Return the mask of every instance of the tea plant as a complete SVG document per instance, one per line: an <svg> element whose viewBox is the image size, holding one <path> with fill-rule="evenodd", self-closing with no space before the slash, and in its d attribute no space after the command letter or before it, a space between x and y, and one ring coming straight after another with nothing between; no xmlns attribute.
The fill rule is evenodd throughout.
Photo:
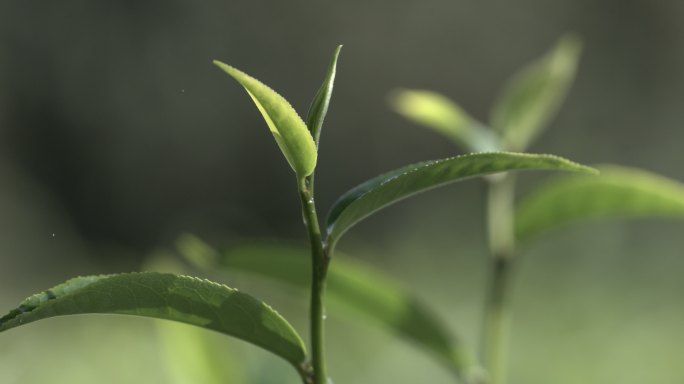
<svg viewBox="0 0 684 384"><path fill-rule="evenodd" d="M525 245L544 231L572 222L593 219L655 216L684 218L684 185L646 171L616 166L599 166L600 176L575 176L559 178L539 188L514 207L515 177L509 173L488 178L487 217L491 259L489 292L482 332L481 355L489 375L490 384L500 384L506 381L505 366L510 312L509 301L512 274L520 245ZM450 139L466 151L495 150L524 151L542 132L556 113L573 81L581 49L579 38L567 34L559 40L554 49L513 76L493 106L488 126L470 116L454 102L439 93L422 90L398 90L391 96L391 105L398 113L419 124L434 130Z"/></svg>
<svg viewBox="0 0 684 384"><path fill-rule="evenodd" d="M418 298L383 273L347 256L336 255L330 274L328 290L335 302L377 325L389 329L429 351L466 382L473 383L484 382L501 383L505 381L505 356L509 311L508 305L514 256L520 253L518 249L548 230L575 221L606 218L655 216L684 217L684 186L677 182L640 170L614 166L600 166L601 175L564 177L552 181L537 189L515 207L513 203L514 180L511 175L491 175L487 180L490 185L488 217L492 259L490 297L486 307L486 320L483 324L481 354L489 373L487 379L469 349L449 332L449 327ZM494 109L491 125L502 127L494 131L468 115L457 104L434 92L418 90L396 91L392 98L393 107L401 114L446 136L467 151L506 149L524 150L553 118L572 82L579 57L580 45L578 39L569 35L562 38L552 52L515 75L505 88ZM307 279L301 274L309 266L304 248L276 243L250 242L218 252L194 236L185 236L179 240L179 250L196 266L205 269L219 268L245 271L302 287L306 287Z"/></svg>
<svg viewBox="0 0 684 384"><path fill-rule="evenodd" d="M526 230L514 232L512 202L513 177L502 172L525 170L556 170L594 173L592 169L555 156L504 152L477 153L412 164L376 177L344 193L330 209L323 229L320 224L314 196L314 180L321 133L332 93L340 47L334 53L323 83L313 99L305 122L284 98L258 80L229 65L216 61L216 65L244 88L260 112L294 174L310 248L310 260L284 256L282 246L269 253L262 248L250 257L243 249L236 257L218 253L195 238L187 237L179 244L197 265L207 267L219 266L241 268L306 287L310 293L309 314L310 354L296 330L269 305L245 293L205 279L167 273L145 272L79 277L30 297L0 319L0 332L53 316L89 313L123 314L171 320L213 330L241 339L268 350L291 364L305 384L329 383L325 350L325 294L329 282L330 295L370 319L416 342L439 357L466 383L479 383L487 380L467 348L451 337L437 317L418 301L413 294L382 274L336 253L336 247L343 235L358 222L383 208L409 196L443 185L479 176L486 176L490 184L490 229L491 247L496 260L487 337L488 352L485 361L493 383L500 382L506 308L507 281L514 250L514 234L523 239L561 222L593 215L601 217L624 212L630 206L633 214L677 212L673 207L682 207L678 186L665 188L666 182L654 183L645 175L639 190L630 178L626 187L609 184L578 179L574 183L542 191L516 215L515 225ZM564 91L553 78L558 70L568 67L567 53L547 60L553 63L539 75L533 71L516 82L505 98L495 120L502 128L497 135L455 109L461 131L453 136L473 150L523 150L558 105ZM600 192L618 203L588 205L571 190L581 190L594 196ZM549 207L562 200L572 201L579 208L571 213ZM657 212L650 199L634 201L633 196L650 196L660 196ZM621 193L622 199L613 199L613 195ZM555 84L549 92L547 83Z"/></svg>

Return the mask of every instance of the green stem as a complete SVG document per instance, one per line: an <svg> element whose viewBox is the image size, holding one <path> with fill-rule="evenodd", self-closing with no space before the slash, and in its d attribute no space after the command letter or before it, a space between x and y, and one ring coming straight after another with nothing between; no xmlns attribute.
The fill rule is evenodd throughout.
<svg viewBox="0 0 684 384"><path fill-rule="evenodd" d="M298 184L302 207L303 218L308 231L312 253L312 269L310 314L311 346L313 373L313 384L327 384L327 371L325 357L324 332L325 313L324 304L325 282L329 262L329 258L326 249L324 248L314 200L312 186L312 178L300 178Z"/></svg>
<svg viewBox="0 0 684 384"><path fill-rule="evenodd" d="M506 372L510 317L509 299L510 293L511 273L513 266L513 257L515 249L513 208L515 179L511 174L494 175L489 181L487 216L489 243L489 248L491 256L491 264L489 280L488 295L485 307L484 327L482 333L482 353L485 366L489 373L489 384L504 384L506 380Z"/></svg>

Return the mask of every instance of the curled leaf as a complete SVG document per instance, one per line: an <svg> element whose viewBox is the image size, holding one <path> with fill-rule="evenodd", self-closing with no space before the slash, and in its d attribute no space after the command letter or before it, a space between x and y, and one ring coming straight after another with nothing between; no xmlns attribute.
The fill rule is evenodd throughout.
<svg viewBox="0 0 684 384"><path fill-rule="evenodd" d="M323 122L327 114L329 105L333 90L337 66L337 62L342 46L343 45L339 45L334 52L333 57L329 65L327 73L323 83L317 92L310 106L307 116L307 124L318 148Z"/></svg>
<svg viewBox="0 0 684 384"><path fill-rule="evenodd" d="M315 168L317 159L317 151L316 146L309 130L301 118L286 99L258 80L235 68L219 61L214 60L214 64L231 76L243 86L258 108L272 133L278 145L292 168L301 178L312 174Z"/></svg>

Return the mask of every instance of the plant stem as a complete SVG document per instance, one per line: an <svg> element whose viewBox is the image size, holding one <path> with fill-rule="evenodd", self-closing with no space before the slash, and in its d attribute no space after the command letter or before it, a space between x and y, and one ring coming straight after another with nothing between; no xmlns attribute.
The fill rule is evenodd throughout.
<svg viewBox="0 0 684 384"><path fill-rule="evenodd" d="M515 180L512 174L497 174L489 179L487 215L489 246L491 257L491 265L489 275L488 297L485 305L484 326L482 333L482 355L485 366L489 373L489 384L504 384L506 380L506 371L510 316L509 302L511 275L515 247L513 205Z"/></svg>
<svg viewBox="0 0 684 384"><path fill-rule="evenodd" d="M311 347L314 384L327 384L327 371L325 357L324 332L325 313L324 304L325 282L329 262L329 258L326 249L324 248L314 200L312 185L313 178L300 178L298 184L302 207L303 219L308 231L312 254L312 268L310 314Z"/></svg>

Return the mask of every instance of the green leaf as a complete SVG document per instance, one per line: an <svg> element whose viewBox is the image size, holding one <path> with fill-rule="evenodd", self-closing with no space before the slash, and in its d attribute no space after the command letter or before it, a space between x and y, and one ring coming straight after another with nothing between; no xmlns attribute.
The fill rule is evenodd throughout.
<svg viewBox="0 0 684 384"><path fill-rule="evenodd" d="M560 38L553 50L539 60L527 66L513 76L494 105L491 116L491 125L502 133L504 141L504 149L516 151L523 151L536 138L555 115L565 98L574 78L581 51L581 43L578 37L568 34Z"/></svg>
<svg viewBox="0 0 684 384"><path fill-rule="evenodd" d="M183 324L165 321L159 321L157 328L160 340L160 352L165 363L167 373L165 382L171 384L182 384L193 383L210 384L243 383L248 382L244 362L240 361L240 356L226 347L226 343L216 339L213 334L196 327L188 327ZM219 346L218 342L222 342Z"/></svg>
<svg viewBox="0 0 684 384"><path fill-rule="evenodd" d="M424 90L396 90L390 96L390 105L397 113L418 124L432 129L450 139L467 151L472 152L494 151L499 149L498 139L493 132L466 113L463 109L448 98L435 92Z"/></svg>
<svg viewBox="0 0 684 384"><path fill-rule="evenodd" d="M333 89L336 72L338 58L342 47L340 44L336 49L330 62L326 76L322 85L317 92L310 106L307 116L307 124L318 148L323 123L327 113Z"/></svg>
<svg viewBox="0 0 684 384"><path fill-rule="evenodd" d="M580 176L559 178L550 182L533 192L518 205L515 216L516 235L520 242L525 242L543 232L577 221L616 218L661 217L684 218L684 184L643 170L616 166L602 166L600 177L586 177Z"/></svg>
<svg viewBox="0 0 684 384"><path fill-rule="evenodd" d="M306 125L301 118L286 99L258 80L231 66L216 60L213 63L239 82L243 86L258 108L275 138L277 143L293 170L301 177L309 176L315 169L317 158L316 145Z"/></svg>
<svg viewBox="0 0 684 384"><path fill-rule="evenodd" d="M243 364L233 351L229 349L230 345L219 339L212 333L198 327L189 327L182 323L159 320L155 323L159 337L159 346L160 354L165 365L165 383L174 384L183 384L195 382L205 384L220 384L246 381L246 373ZM156 250L144 261L143 268L148 271L179 274L184 272L187 267L183 262L166 251Z"/></svg>
<svg viewBox="0 0 684 384"><path fill-rule="evenodd" d="M384 174L365 182L342 195L332 207L327 220L328 241L331 248L348 229L369 215L389 205L412 195L449 183L477 176L507 171L533 169L538 169L592 172L594 170L559 157L550 155L521 154L500 152L463 155L446 159L427 161L410 165Z"/></svg>
<svg viewBox="0 0 684 384"><path fill-rule="evenodd" d="M382 272L357 260L336 253L328 273L327 284L327 296L332 307L345 310L356 317L386 329L413 342L438 357L442 363L461 377L473 379L480 373L471 355L434 312L397 282ZM220 253L193 235L183 235L176 243L181 254L198 267L212 270L219 267L229 270L240 270L249 272L300 288L304 293L309 289L311 262L306 248L272 242L248 243L234 247Z"/></svg>
<svg viewBox="0 0 684 384"><path fill-rule="evenodd" d="M197 278L150 272L78 277L44 292L32 296L21 303L19 307L0 319L0 332L35 321L56 316L100 313L130 315L172 320L198 326L233 336L261 347L287 360L298 369L305 358L305 348L301 339L289 323L268 305L248 295L223 285Z"/></svg>

